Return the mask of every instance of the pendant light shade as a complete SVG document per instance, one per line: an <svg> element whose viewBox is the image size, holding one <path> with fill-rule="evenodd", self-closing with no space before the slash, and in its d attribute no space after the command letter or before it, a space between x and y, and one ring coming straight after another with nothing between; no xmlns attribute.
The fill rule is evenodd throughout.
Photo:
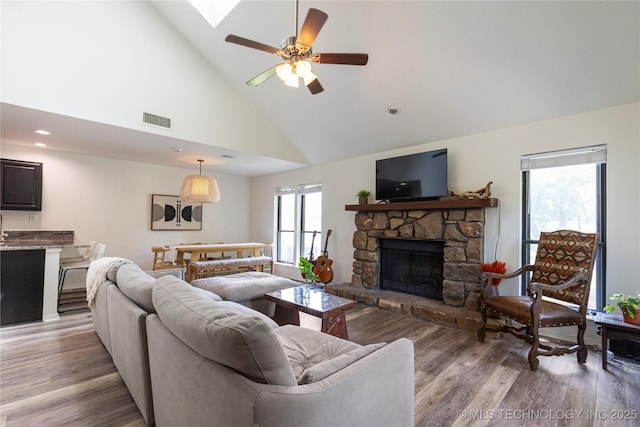
<svg viewBox="0 0 640 427"><path fill-rule="evenodd" d="M192 202L201 203L217 203L220 199L220 191L216 180L212 177L202 175L202 164L203 160L198 160L200 163L200 175L192 175L186 176L182 184L180 195L181 199Z"/></svg>

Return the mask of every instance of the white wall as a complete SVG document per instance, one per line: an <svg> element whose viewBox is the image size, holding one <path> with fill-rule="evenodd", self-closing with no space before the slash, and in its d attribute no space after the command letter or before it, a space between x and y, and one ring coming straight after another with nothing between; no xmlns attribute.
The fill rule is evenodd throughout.
<svg viewBox="0 0 640 427"><path fill-rule="evenodd" d="M166 131L142 124L142 113L146 112L173 119L170 137L266 155L270 157L305 163L306 159L266 117L240 93L234 90L224 79L148 1L75 1L17 2L0 2L2 62L1 96L2 102L147 132L168 135Z"/></svg>
<svg viewBox="0 0 640 427"><path fill-rule="evenodd" d="M334 229L329 246L330 257L334 260L334 283L350 282L353 257L352 237L354 230L354 212L345 212L344 205L356 203L355 193L361 189L375 190L375 159L447 147L449 155L449 187L454 190L475 190L493 180L492 195L500 200L500 207L487 209L485 260L494 260L494 249L499 230L500 237L497 252L497 259L506 261L509 271L519 266L520 214L520 155L606 143L608 148L607 251L607 292L634 292L640 288L640 231L638 218L640 217L639 172L640 167L639 104L635 103L617 107L427 144L315 166L293 171L251 179L251 237L259 241L274 241L273 195L275 187L322 181L323 187L323 230ZM501 294L514 294L518 293L518 284L514 281L501 283ZM277 266L278 273L299 277L296 271Z"/></svg>
<svg viewBox="0 0 640 427"><path fill-rule="evenodd" d="M201 231L150 231L152 194L178 195L183 177L198 172L191 169L176 168L90 156L73 154L6 144L1 144L1 157L43 163L43 206L41 212L14 211L2 211L5 230L35 229L56 230L74 230L76 239L82 242L94 240L107 244L107 256L127 257L144 269L150 269L152 264L152 246L185 242L235 242L250 241L249 227L250 209L250 187L249 178L217 174L212 174L218 181L221 192L221 201L217 204L203 204L203 226ZM29 221L29 215L36 213L37 221Z"/></svg>

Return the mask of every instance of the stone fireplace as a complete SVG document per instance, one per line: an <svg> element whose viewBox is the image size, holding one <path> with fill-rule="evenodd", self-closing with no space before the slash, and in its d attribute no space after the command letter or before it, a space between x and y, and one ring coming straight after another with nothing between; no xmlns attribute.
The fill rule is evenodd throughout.
<svg viewBox="0 0 640 427"><path fill-rule="evenodd" d="M356 230L353 236L354 258L351 286L373 290L385 290L389 277L381 277L381 247L410 245L412 249L417 243L426 243L442 247L442 273L441 298L438 294L437 284L426 291L415 291L415 284L398 285L392 290L444 301L448 306L463 307L469 310L478 310L478 303L482 286L479 279L481 273L480 264L483 260L484 246L485 207L497 207L497 199L484 199L480 200L452 200L417 202L404 202L379 205L347 205L347 210L357 210L355 217ZM416 270L424 269L425 265L433 262L415 255L410 261ZM427 283L436 282L437 270L434 274L424 273L426 279L417 279L417 281ZM405 267L400 267L399 276L411 276ZM405 285L409 291L402 290Z"/></svg>

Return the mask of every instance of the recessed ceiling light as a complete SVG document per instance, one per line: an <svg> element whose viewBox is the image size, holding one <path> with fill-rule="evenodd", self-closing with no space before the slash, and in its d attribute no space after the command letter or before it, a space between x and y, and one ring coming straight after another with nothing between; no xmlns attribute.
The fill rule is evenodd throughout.
<svg viewBox="0 0 640 427"><path fill-rule="evenodd" d="M391 104L387 106L388 113L394 115L398 113L399 111L399 107L393 104Z"/></svg>
<svg viewBox="0 0 640 427"><path fill-rule="evenodd" d="M179 147L172 147L172 149L173 151L178 153L183 151L183 149Z"/></svg>
<svg viewBox="0 0 640 427"><path fill-rule="evenodd" d="M40 147L46 147L48 146L44 143L40 142L35 142L34 145Z"/></svg>
<svg viewBox="0 0 640 427"><path fill-rule="evenodd" d="M42 135L50 135L52 134L48 131L42 129L38 129L34 131L36 133Z"/></svg>

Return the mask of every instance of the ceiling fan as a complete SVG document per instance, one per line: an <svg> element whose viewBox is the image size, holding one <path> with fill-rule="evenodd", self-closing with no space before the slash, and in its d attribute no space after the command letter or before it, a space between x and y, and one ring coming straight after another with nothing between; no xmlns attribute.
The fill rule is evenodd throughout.
<svg viewBox="0 0 640 427"><path fill-rule="evenodd" d="M270 53L281 57L285 62L273 66L246 82L249 86L257 86L277 74L288 86L298 87L300 77L313 95L324 90L312 69L311 63L320 64L366 65L368 61L368 54L362 53L312 53L312 45L322 27L328 18L327 14L317 9L310 8L301 29L298 34L298 0L295 0L295 35L282 40L281 49L231 34L226 37L225 41Z"/></svg>

